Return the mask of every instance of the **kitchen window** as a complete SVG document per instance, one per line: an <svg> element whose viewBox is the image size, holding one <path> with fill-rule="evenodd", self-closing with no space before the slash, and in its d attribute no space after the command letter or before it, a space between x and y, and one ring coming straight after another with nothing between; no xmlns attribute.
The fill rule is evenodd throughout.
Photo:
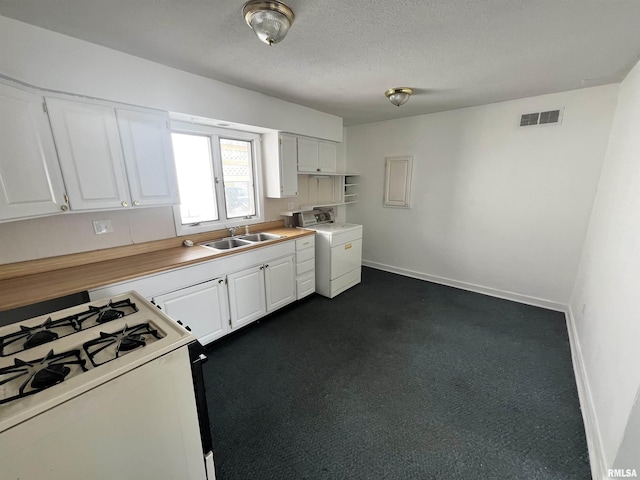
<svg viewBox="0 0 640 480"><path fill-rule="evenodd" d="M181 203L173 210L178 234L183 235L255 223L262 221L259 145L260 135L241 131L219 129L206 126L172 122L172 139Z"/></svg>

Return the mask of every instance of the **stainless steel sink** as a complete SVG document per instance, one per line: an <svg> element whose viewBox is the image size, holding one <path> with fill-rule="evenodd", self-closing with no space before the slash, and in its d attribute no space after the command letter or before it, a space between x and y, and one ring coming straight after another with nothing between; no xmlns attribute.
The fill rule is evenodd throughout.
<svg viewBox="0 0 640 480"><path fill-rule="evenodd" d="M227 250L252 245L252 242L248 241L238 238L233 237L229 237L217 241L200 244L203 246L216 249Z"/></svg>
<svg viewBox="0 0 640 480"><path fill-rule="evenodd" d="M282 238L282 236L268 233L261 232L259 233L244 235L239 238L250 242L260 242L277 239Z"/></svg>

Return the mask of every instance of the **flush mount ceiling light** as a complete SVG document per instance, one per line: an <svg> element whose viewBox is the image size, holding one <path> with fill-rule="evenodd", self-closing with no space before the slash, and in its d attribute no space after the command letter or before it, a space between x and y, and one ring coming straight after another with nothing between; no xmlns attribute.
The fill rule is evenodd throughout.
<svg viewBox="0 0 640 480"><path fill-rule="evenodd" d="M252 0L243 5L243 14L247 23L253 30L259 39L266 44L271 45L280 42L286 35L295 18L292 10L286 5L278 1L272 1Z"/></svg>
<svg viewBox="0 0 640 480"><path fill-rule="evenodd" d="M406 87L399 87L388 89L385 93L386 96L392 104L399 107L408 101L409 97L413 94L413 89Z"/></svg>

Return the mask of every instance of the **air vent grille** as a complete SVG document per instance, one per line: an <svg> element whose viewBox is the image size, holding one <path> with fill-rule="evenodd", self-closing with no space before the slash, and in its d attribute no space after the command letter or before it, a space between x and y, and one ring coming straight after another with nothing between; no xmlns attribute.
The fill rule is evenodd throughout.
<svg viewBox="0 0 640 480"><path fill-rule="evenodd" d="M562 120L563 108L558 109L541 112L522 114L520 118L520 126L522 127L526 126L545 125L556 124L560 124Z"/></svg>
<svg viewBox="0 0 640 480"><path fill-rule="evenodd" d="M539 124L559 123L560 114L560 110L553 110L551 111L540 112L540 117Z"/></svg>
<svg viewBox="0 0 640 480"><path fill-rule="evenodd" d="M520 126L525 126L538 125L539 113L530 113L528 114L523 114L521 117Z"/></svg>

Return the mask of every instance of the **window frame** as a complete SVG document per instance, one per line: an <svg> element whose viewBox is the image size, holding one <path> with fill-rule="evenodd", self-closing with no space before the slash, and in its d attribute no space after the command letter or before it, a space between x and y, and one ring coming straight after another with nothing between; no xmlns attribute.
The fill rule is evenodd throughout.
<svg viewBox="0 0 640 480"><path fill-rule="evenodd" d="M263 192L261 146L262 136L257 133L213 127L204 125L172 120L171 125L171 132L175 133L208 136L210 143L211 158L214 177L220 180L214 183L219 220L190 224L182 224L182 219L180 205L173 205L174 221L177 235L182 236L213 231L228 228L255 224L264 222L265 198ZM232 140L247 141L251 142L251 146L253 162L253 182L256 214L250 217L232 218L227 218L226 203L219 138Z"/></svg>

